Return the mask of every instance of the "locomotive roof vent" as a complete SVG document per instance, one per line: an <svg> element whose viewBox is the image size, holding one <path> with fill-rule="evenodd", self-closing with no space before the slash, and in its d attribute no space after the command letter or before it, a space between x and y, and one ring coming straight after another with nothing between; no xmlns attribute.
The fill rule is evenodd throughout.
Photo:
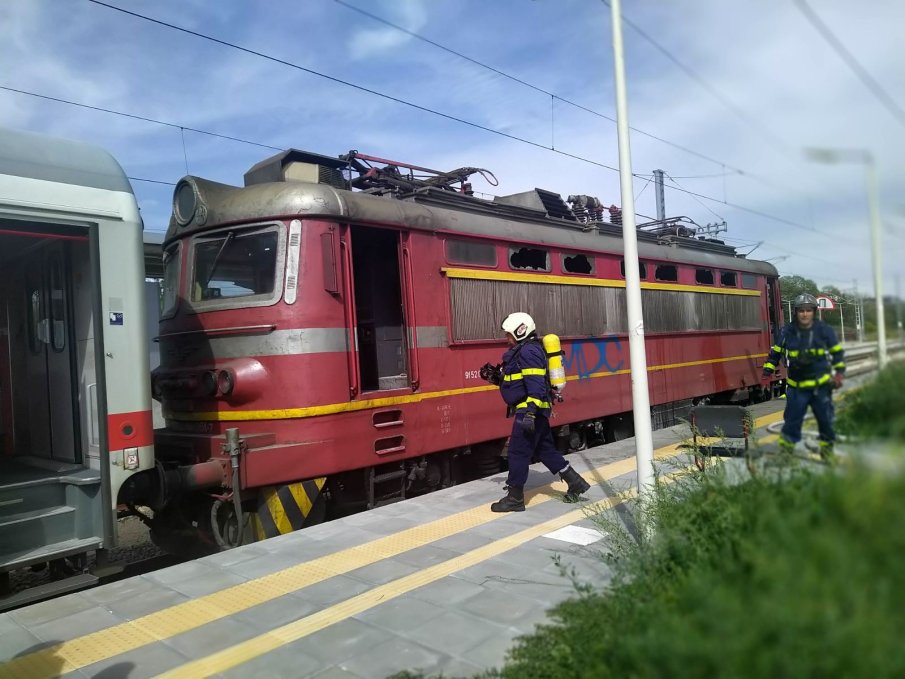
<svg viewBox="0 0 905 679"><path fill-rule="evenodd" d="M571 221L577 221L575 216L559 194L536 188L534 190L500 197L495 197L494 202L528 208L544 212L550 217Z"/></svg>
<svg viewBox="0 0 905 679"><path fill-rule="evenodd" d="M342 189L348 189L349 185L344 176L342 170L348 167L348 163L328 156L293 149L289 149L257 163L244 174L245 187L263 183L296 181L325 184Z"/></svg>

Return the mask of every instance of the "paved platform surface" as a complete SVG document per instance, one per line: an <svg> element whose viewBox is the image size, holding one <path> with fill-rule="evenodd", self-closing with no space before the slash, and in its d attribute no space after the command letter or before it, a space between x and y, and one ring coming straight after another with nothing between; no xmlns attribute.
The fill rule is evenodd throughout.
<svg viewBox="0 0 905 679"><path fill-rule="evenodd" d="M515 637L532 632L553 605L575 595L574 583L561 572L569 568L579 581L603 588L611 576L601 555L607 541L588 514L618 501L616 494L635 485L634 438L569 455L570 462L592 485L587 502L569 505L561 500L565 485L539 465L532 466L526 490L527 512L494 515L488 505L503 496L504 473L162 570L0 615L0 679L41 679L58 676L103 679L154 677L383 678L405 669L458 678L502 665ZM653 432L657 459L663 463L682 453L678 445L688 437L687 425ZM784 400L752 407L760 428L780 419Z"/></svg>

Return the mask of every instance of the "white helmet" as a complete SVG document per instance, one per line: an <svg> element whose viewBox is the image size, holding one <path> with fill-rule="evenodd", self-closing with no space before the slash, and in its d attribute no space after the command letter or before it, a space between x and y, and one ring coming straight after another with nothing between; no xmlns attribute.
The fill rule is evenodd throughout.
<svg viewBox="0 0 905 679"><path fill-rule="evenodd" d="M526 339L534 333L536 329L535 323L529 314L522 312L513 312L503 320L501 327L505 332L512 335L518 343Z"/></svg>

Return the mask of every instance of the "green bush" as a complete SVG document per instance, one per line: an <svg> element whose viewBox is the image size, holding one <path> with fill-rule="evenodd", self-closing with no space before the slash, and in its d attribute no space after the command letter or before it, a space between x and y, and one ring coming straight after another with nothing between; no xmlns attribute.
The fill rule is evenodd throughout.
<svg viewBox="0 0 905 679"><path fill-rule="evenodd" d="M587 593L560 605L552 613L554 622L519 640L498 676L518 678L629 677L888 677L905 675L905 567L905 476L878 476L854 467L847 474L790 472L782 483L758 480L732 486L713 474L659 488L651 519L657 527L654 539L637 542L624 533L612 560L616 575L610 591Z"/></svg>
<svg viewBox="0 0 905 679"><path fill-rule="evenodd" d="M900 361L888 364L871 383L847 396L840 404L836 427L839 433L860 438L877 438L892 439L899 442L905 442L905 386L905 362Z"/></svg>

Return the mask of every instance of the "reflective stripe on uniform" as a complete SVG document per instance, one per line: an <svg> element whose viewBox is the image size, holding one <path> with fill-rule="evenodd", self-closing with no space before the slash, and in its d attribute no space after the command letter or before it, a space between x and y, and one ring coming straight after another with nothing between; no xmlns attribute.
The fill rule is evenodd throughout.
<svg viewBox="0 0 905 679"><path fill-rule="evenodd" d="M829 349L830 353L835 353L841 351L843 348L842 344L840 343Z"/></svg>
<svg viewBox="0 0 905 679"><path fill-rule="evenodd" d="M775 371L776 367L773 363L768 362L764 362L763 369L767 369Z"/></svg>
<svg viewBox="0 0 905 679"><path fill-rule="evenodd" d="M821 356L826 354L826 351L823 349L809 349L804 351L804 353L809 354L813 356ZM798 357L802 352L799 350L791 350L787 353L789 357L794 358Z"/></svg>
<svg viewBox="0 0 905 679"><path fill-rule="evenodd" d="M534 397L528 396L525 401L519 403L514 407L517 409L521 409L526 408L531 403L535 404L539 408L543 409L547 409L551 408L551 404L549 402L543 401Z"/></svg>
<svg viewBox="0 0 905 679"><path fill-rule="evenodd" d="M839 370L845 369L846 365L844 361L840 361L832 366L834 369Z"/></svg>
<svg viewBox="0 0 905 679"><path fill-rule="evenodd" d="M546 375L546 370L541 368L526 368L519 372L508 374L503 377L504 381L514 381L521 380L523 376L530 375L542 376Z"/></svg>
<svg viewBox="0 0 905 679"><path fill-rule="evenodd" d="M787 378L787 382L789 386L797 388L813 388L827 383L831 378L831 374L825 374L825 375L815 380L807 380L797 381Z"/></svg>
<svg viewBox="0 0 905 679"><path fill-rule="evenodd" d="M781 346L777 345L773 345L772 347L772 351L777 353L781 353L783 349L782 348Z"/></svg>

